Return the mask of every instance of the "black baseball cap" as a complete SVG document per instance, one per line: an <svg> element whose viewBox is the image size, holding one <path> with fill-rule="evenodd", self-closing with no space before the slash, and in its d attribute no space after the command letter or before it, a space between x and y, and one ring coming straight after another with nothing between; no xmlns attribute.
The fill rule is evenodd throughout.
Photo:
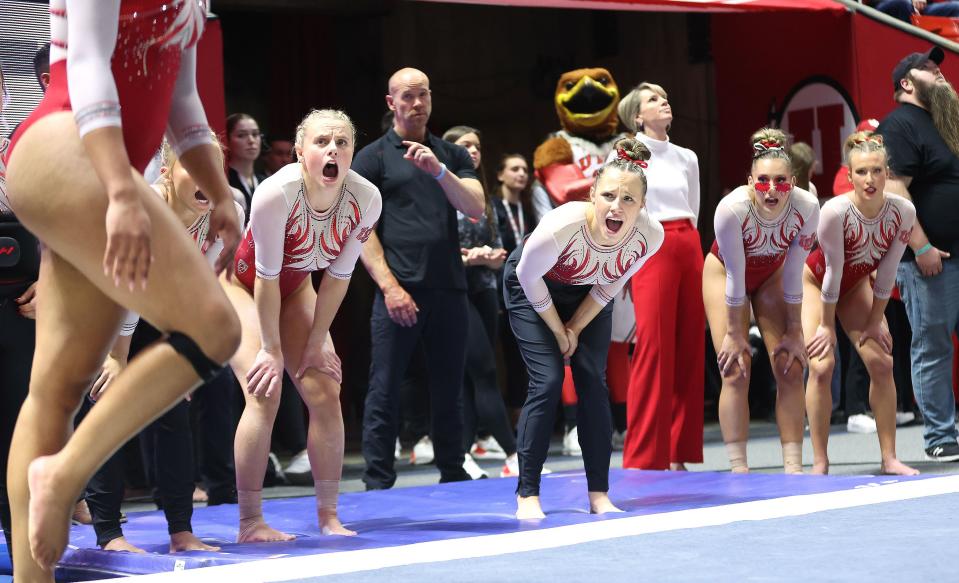
<svg viewBox="0 0 959 583"><path fill-rule="evenodd" d="M931 61L938 65L940 65L944 59L944 52L940 47L934 46L924 53L912 53L901 60L894 69L892 75L894 86L894 91L898 91L900 87L900 82L912 68L921 68L927 61Z"/></svg>

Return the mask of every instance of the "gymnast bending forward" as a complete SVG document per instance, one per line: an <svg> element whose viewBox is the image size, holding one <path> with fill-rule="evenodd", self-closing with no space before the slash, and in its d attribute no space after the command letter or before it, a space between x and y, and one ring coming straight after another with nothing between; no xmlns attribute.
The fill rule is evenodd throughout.
<svg viewBox="0 0 959 583"><path fill-rule="evenodd" d="M645 145L632 138L624 138L615 145L617 156L599 169L588 201L569 202L547 213L526 241L514 251L506 262L504 294L512 328L529 372L528 394L519 419L518 434L519 475L516 518L525 519L545 517L539 500L541 471L549 448L556 408L562 392L565 359L570 362L579 402L577 420L587 479L590 512L599 513L620 511L608 498L608 483L612 429L605 373L611 334L612 300L627 282L660 247L664 238L664 228L644 211L646 183L644 171L650 154Z"/></svg>

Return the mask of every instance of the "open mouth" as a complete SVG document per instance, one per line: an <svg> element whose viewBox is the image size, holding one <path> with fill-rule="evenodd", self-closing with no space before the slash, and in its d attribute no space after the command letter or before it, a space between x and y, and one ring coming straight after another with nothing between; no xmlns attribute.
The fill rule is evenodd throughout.
<svg viewBox="0 0 959 583"><path fill-rule="evenodd" d="M778 204L780 199L776 198L764 198L763 202L766 206L770 208L775 208Z"/></svg>
<svg viewBox="0 0 959 583"><path fill-rule="evenodd" d="M619 232L623 225L623 221L610 218L606 218L605 222L607 230L614 234Z"/></svg>
<svg viewBox="0 0 959 583"><path fill-rule="evenodd" d="M582 88L561 104L573 114L594 114L604 110L613 102L613 96L592 84L584 84Z"/></svg>
<svg viewBox="0 0 959 583"><path fill-rule="evenodd" d="M327 178L335 179L338 175L338 166L335 161L330 161L324 165L322 171L322 175Z"/></svg>
<svg viewBox="0 0 959 583"><path fill-rule="evenodd" d="M209 199L199 190L197 190L194 195L194 197L197 201L201 203L205 203L209 202Z"/></svg>
<svg viewBox="0 0 959 583"><path fill-rule="evenodd" d="M871 194L869 195L877 193L876 192L876 188L874 187L868 187L864 189L866 193Z"/></svg>

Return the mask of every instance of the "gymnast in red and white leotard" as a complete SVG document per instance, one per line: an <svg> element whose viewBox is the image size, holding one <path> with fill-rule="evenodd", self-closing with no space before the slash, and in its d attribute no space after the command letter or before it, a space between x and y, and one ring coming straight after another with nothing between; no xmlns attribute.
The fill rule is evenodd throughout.
<svg viewBox="0 0 959 583"><path fill-rule="evenodd" d="M803 325L810 360L806 399L814 457L813 473L826 474L829 466L827 450L832 402L830 388L835 363L836 317L864 362L870 377L870 405L875 416L881 455L881 471L888 474L913 475L919 472L897 460L895 445L896 431L896 392L892 369L892 339L884 318L885 308L895 283L897 267L908 243L916 216L915 206L905 198L883 192L888 174L886 150L880 136L859 132L848 137L844 149L854 190L831 199L822 207L822 219L818 228L819 248L809 256L804 273ZM870 276L873 272L876 280L870 287Z"/></svg>
<svg viewBox="0 0 959 583"><path fill-rule="evenodd" d="M814 242L820 212L816 196L796 187L788 155L785 150L786 136L778 130L764 129L752 135L753 161L747 185L738 188L721 200L714 218L716 240L704 263L703 294L707 318L723 380L719 408L720 423L732 472L747 472L746 442L749 430L748 379L751 361L748 339L750 306L768 351L777 385L776 414L780 432L785 473L802 473L803 405L802 378L806 360L800 316L803 263Z"/></svg>
<svg viewBox="0 0 959 583"><path fill-rule="evenodd" d="M333 110L314 110L303 119L296 131L295 148L298 162L286 166L257 186L252 202L250 221L235 260L237 278L224 286L241 319L244 338L231 364L244 390L246 405L236 432L235 453L240 524L237 542L292 540L293 536L272 529L263 519L261 495L273 425L279 404L283 369L288 371L310 413L307 446L315 486L319 527L324 534L354 535L339 522L336 508L344 448L343 422L339 399L341 366L328 330L345 294L362 246L380 217L382 202L378 188L350 169L355 145L355 128L346 113ZM325 270L317 293L313 288L310 273Z"/></svg>
<svg viewBox="0 0 959 583"><path fill-rule="evenodd" d="M238 319L213 274L172 212L140 176L165 133L186 169L212 202L209 236L222 238L225 247L217 266L227 267L240 236L239 221L195 85L196 45L206 19L205 3L195 0L51 0L51 83L41 104L17 130L6 155L7 196L20 221L45 243L38 287L43 309L38 310L36 348L30 393L21 410L11 450L8 480L13 515L14 557L18 580L53 581L53 567L67 543L70 510L90 476L114 450L205 378L212 377L237 348L240 331ZM101 367L127 309L140 313L168 336L133 360L71 436L73 413Z"/></svg>

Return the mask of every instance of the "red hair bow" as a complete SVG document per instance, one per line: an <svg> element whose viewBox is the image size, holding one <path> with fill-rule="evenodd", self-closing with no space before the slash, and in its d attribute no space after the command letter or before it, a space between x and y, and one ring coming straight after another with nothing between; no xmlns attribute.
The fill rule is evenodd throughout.
<svg viewBox="0 0 959 583"><path fill-rule="evenodd" d="M648 166L647 162L643 160L638 160L634 159L628 154L624 148L618 148L617 151L618 158L639 166L645 170Z"/></svg>

